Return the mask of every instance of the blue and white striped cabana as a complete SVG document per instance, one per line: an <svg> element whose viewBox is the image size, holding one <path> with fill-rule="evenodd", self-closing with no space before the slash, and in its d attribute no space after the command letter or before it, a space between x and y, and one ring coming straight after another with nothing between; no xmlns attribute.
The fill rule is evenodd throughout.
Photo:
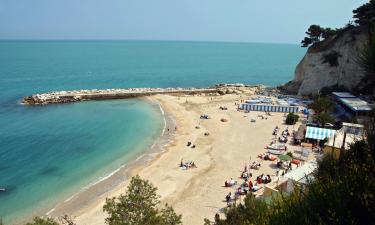
<svg viewBox="0 0 375 225"><path fill-rule="evenodd" d="M272 105L254 104L242 104L240 108L241 110L254 111L273 112L292 113L298 113L299 111L299 107L295 106Z"/></svg>
<svg viewBox="0 0 375 225"><path fill-rule="evenodd" d="M307 128L305 138L307 138L317 140L323 140L330 137L334 136L336 132L336 130L328 129L324 128L312 127L307 126Z"/></svg>

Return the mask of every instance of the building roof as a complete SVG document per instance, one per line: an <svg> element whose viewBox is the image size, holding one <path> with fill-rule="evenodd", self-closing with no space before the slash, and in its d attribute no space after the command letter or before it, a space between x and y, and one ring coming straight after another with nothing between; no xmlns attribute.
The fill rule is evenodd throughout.
<svg viewBox="0 0 375 225"><path fill-rule="evenodd" d="M304 139L306 129L306 125L302 124L301 124L298 129L296 133L295 134L294 138L298 140L300 140Z"/></svg>
<svg viewBox="0 0 375 225"><path fill-rule="evenodd" d="M334 97L343 98L355 98L357 97L348 92L332 92L332 95L336 96Z"/></svg>
<svg viewBox="0 0 375 225"><path fill-rule="evenodd" d="M314 160L310 161L305 162L302 166L301 166L285 174L285 178L286 177L297 182L304 183L306 183L306 179L305 181L306 176L310 175L318 166L317 162Z"/></svg>
<svg viewBox="0 0 375 225"><path fill-rule="evenodd" d="M361 124L357 124L344 122L341 124L345 127L352 127L359 128L363 129L364 127L365 126Z"/></svg>
<svg viewBox="0 0 375 225"><path fill-rule="evenodd" d="M323 140L330 137L335 135L336 131L337 130L323 128L315 127L313 127L307 126L306 134L305 137L310 139L319 140Z"/></svg>
<svg viewBox="0 0 375 225"><path fill-rule="evenodd" d="M283 99L278 99L276 100L278 104L283 106L287 106L290 104L288 102Z"/></svg>
<svg viewBox="0 0 375 225"><path fill-rule="evenodd" d="M346 128L341 128L343 129L338 130L334 136L330 137L325 145L331 147L337 148L341 148L343 145L345 133ZM346 132L345 142L344 145L344 149L349 149L350 145L355 142L363 139L363 136L352 133L350 133Z"/></svg>
<svg viewBox="0 0 375 225"><path fill-rule="evenodd" d="M339 99L341 102L352 110L356 112L361 111L371 111L371 108L366 101L363 100L358 98L339 98Z"/></svg>
<svg viewBox="0 0 375 225"><path fill-rule="evenodd" d="M364 125L360 124L346 123L345 122L341 125L343 125L342 129L346 132L349 133L356 135L362 135L364 132Z"/></svg>

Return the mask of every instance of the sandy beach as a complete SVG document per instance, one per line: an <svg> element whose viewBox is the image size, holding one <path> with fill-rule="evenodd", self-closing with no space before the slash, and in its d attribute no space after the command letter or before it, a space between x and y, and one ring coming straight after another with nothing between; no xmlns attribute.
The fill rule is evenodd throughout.
<svg viewBox="0 0 375 225"><path fill-rule="evenodd" d="M150 180L158 189L162 202L173 206L177 213L183 214L183 224L190 225L203 224L204 218L213 219L214 215L222 210L226 206L225 197L229 192L235 193L235 188L224 187L224 181L232 178L240 183L243 182L240 176L245 164L251 161L259 161L262 165L259 170L252 170L253 178L261 174L268 174L275 179L275 162L267 161L262 161L256 156L266 152L265 146L271 142L274 137L272 131L276 125L283 130L287 127L284 123L284 113L273 113L264 120L257 116L266 114L262 112L254 112L246 113L237 111L236 105L242 96L234 94L219 96L182 96L156 95L149 98L160 103L164 110L174 118L176 127L166 127L171 131L175 132L171 141L166 147L166 151L161 154L148 165L133 168L128 176L139 174L142 178ZM89 203L73 210L69 208L69 204L59 206L50 215L56 217L68 212L79 225L104 224L105 215L102 210L105 198L119 195L126 190L127 180L110 192L102 194ZM179 167L181 161L194 161L198 168L184 170ZM199 119L202 114L208 114L211 119ZM196 148L186 147L189 140ZM288 127L290 131L298 128L298 125ZM220 110L219 106L225 106L228 110ZM228 122L221 122L222 118L226 118ZM293 145L288 148L293 152ZM250 122L253 118L257 122ZM203 134L209 132L208 136Z"/></svg>

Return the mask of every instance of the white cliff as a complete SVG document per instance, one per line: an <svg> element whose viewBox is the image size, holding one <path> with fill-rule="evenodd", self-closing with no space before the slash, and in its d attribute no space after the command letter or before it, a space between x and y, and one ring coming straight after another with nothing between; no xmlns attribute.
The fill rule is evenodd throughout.
<svg viewBox="0 0 375 225"><path fill-rule="evenodd" d="M352 91L359 83L364 76L364 73L358 64L358 57L364 46L368 40L368 34L366 29L362 28L353 28L355 29L348 30L329 39L315 45L309 48L305 56L297 66L295 72L295 79L283 86L287 91L295 93L299 95L315 95L324 87L340 86ZM330 62L325 62L329 57L332 61Z"/></svg>

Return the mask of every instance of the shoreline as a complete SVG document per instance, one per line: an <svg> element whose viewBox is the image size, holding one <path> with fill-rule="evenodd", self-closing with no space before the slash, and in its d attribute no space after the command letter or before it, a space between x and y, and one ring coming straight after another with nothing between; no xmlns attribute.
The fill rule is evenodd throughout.
<svg viewBox="0 0 375 225"><path fill-rule="evenodd" d="M141 97L139 101L147 101L154 107L158 107L159 113L161 114L163 121L163 128L160 133L155 139L152 144L134 156L134 158L123 164L118 168L83 187L72 195L60 202L47 212L45 215L57 218L60 216L67 214L72 216L83 210L85 206L93 204L105 194L114 192L129 181L129 179L136 170L141 167L145 167L150 164L162 154L166 151L166 147L171 143L175 133L173 129L166 133L167 127L175 127L175 122L171 114L170 114L164 110L160 103L147 97ZM105 191L100 191L103 187ZM89 197L92 200L88 200Z"/></svg>

